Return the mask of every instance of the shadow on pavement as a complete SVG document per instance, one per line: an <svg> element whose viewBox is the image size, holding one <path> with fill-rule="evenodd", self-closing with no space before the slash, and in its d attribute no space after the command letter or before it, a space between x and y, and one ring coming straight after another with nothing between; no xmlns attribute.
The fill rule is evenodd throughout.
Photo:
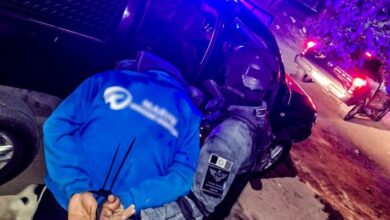
<svg viewBox="0 0 390 220"><path fill-rule="evenodd" d="M376 122L372 120L366 116L362 115L357 115L356 117L348 121L348 122L361 125L366 127L377 128L375 129L386 130L390 130L390 119L388 116L388 115L383 118L380 121Z"/></svg>
<svg viewBox="0 0 390 220"><path fill-rule="evenodd" d="M249 182L253 190L259 191L262 190L262 179L282 178L289 177L296 177L298 173L290 156L287 157L287 158L272 170L268 173L261 177L256 178L251 180ZM333 208L328 202L323 199L318 195L314 197L321 202L324 206L323 211L325 212L329 215L328 219L333 220L342 220L344 219L340 212Z"/></svg>

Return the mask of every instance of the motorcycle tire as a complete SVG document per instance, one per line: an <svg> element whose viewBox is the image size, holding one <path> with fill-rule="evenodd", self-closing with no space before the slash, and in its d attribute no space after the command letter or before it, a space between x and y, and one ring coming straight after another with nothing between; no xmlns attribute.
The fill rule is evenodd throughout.
<svg viewBox="0 0 390 220"><path fill-rule="evenodd" d="M4 184L22 172L32 161L38 151L40 136L38 127L33 113L29 107L20 99L8 93L0 92L0 185Z"/></svg>
<svg viewBox="0 0 390 220"><path fill-rule="evenodd" d="M390 107L388 107L386 108L379 113L374 119L374 121L378 122L379 121L390 111Z"/></svg>
<svg viewBox="0 0 390 220"><path fill-rule="evenodd" d="M361 109L365 106L366 102L367 101L363 100L358 103L345 115L344 120L347 121L351 120Z"/></svg>

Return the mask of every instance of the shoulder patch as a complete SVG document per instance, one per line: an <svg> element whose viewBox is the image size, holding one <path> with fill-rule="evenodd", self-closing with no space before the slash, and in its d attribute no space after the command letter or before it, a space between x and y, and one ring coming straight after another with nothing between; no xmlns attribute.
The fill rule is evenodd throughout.
<svg viewBox="0 0 390 220"><path fill-rule="evenodd" d="M221 198L225 190L227 181L232 167L234 163L224 158L214 154L211 154L210 158L209 159L209 165L207 169L207 171L202 187L203 192L211 196Z"/></svg>

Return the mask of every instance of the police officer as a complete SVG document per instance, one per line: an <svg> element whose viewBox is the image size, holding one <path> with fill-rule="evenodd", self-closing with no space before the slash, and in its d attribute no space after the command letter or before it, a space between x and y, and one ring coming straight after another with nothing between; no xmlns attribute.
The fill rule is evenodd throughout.
<svg viewBox="0 0 390 220"><path fill-rule="evenodd" d="M234 180L237 176L248 173L253 169L260 149L270 144L271 129L269 123L268 111L275 95L279 76L279 67L276 58L272 56L268 49L262 46L242 45L234 48L226 57L226 79L224 85L220 87L216 87L209 83L208 91L212 91L214 98L207 103L206 110L210 112L206 117L210 123L217 122L203 144L196 173L191 192L186 196L175 202L167 204L159 208L141 210L141 220L156 219L206 219L224 199Z"/></svg>

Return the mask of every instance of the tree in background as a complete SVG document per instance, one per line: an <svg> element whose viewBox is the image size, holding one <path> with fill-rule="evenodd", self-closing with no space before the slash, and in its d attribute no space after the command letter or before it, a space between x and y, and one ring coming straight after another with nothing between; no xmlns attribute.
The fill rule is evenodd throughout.
<svg viewBox="0 0 390 220"><path fill-rule="evenodd" d="M306 24L308 37L316 39L323 46L320 46L324 53L342 61L344 65L362 65L365 52L369 52L375 57L379 59L383 64L381 72L389 78L390 46L390 0L326 0L326 7L318 17L308 19Z"/></svg>

